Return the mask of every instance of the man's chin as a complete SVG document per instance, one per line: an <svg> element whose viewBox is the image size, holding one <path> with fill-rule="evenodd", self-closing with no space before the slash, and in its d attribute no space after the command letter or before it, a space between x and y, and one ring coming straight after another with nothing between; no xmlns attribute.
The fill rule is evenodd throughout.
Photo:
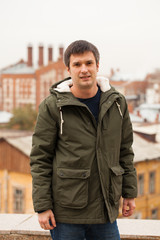
<svg viewBox="0 0 160 240"><path fill-rule="evenodd" d="M92 82L88 81L84 82L84 83L80 85L82 89L88 89L92 88L93 84Z"/></svg>

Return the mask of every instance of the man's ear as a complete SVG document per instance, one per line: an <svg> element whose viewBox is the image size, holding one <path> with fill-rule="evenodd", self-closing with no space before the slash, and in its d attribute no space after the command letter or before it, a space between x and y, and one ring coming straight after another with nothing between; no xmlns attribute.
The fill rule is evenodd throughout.
<svg viewBox="0 0 160 240"><path fill-rule="evenodd" d="M70 68L68 67L66 67L67 71L69 74L70 76Z"/></svg>
<svg viewBox="0 0 160 240"><path fill-rule="evenodd" d="M99 61L97 64L97 73L99 70Z"/></svg>

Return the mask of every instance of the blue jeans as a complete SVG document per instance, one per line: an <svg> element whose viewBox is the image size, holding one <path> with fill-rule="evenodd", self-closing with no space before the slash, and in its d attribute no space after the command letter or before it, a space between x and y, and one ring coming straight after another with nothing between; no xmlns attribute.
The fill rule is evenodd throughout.
<svg viewBox="0 0 160 240"><path fill-rule="evenodd" d="M51 235L53 240L120 240L119 230L118 229L117 222L115 221L114 223L98 224L70 224L60 223L56 223L57 227L54 229L50 231Z"/></svg>

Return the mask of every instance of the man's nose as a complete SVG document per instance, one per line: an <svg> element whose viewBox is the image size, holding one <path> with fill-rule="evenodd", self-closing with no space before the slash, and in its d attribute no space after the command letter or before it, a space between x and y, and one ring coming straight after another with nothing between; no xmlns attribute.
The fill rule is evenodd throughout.
<svg viewBox="0 0 160 240"><path fill-rule="evenodd" d="M88 70L87 66L84 64L82 64L81 68L81 72L84 73L86 73Z"/></svg>

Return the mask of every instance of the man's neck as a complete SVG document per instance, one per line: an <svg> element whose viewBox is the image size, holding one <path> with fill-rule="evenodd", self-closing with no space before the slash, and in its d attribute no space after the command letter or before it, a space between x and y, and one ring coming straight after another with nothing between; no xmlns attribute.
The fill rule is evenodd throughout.
<svg viewBox="0 0 160 240"><path fill-rule="evenodd" d="M85 98L83 99L88 98L90 98L95 96L98 90L97 84L95 87L88 89L81 89L77 88L73 85L71 88L71 91L74 96L78 98Z"/></svg>

